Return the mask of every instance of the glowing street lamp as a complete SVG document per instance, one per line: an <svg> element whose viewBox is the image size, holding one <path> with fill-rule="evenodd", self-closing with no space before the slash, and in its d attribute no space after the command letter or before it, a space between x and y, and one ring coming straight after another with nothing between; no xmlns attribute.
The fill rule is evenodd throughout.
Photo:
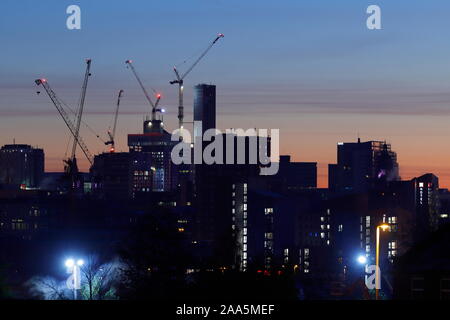
<svg viewBox="0 0 450 320"><path fill-rule="evenodd" d="M357 259L358 263L359 263L363 265L365 265L367 263L367 259L365 255L360 255L360 257L359 255Z"/></svg>
<svg viewBox="0 0 450 320"><path fill-rule="evenodd" d="M380 229L385 232L389 227L389 225L384 223L376 227L376 261L375 280L375 284L376 284L375 288L376 296L376 300L380 299L379 298L379 285L381 284L380 280L379 267L379 259L380 233Z"/></svg>
<svg viewBox="0 0 450 320"><path fill-rule="evenodd" d="M67 259L65 263L65 266L68 268L73 268L75 264L74 260L72 259Z"/></svg>
<svg viewBox="0 0 450 320"><path fill-rule="evenodd" d="M77 300L77 290L81 289L80 267L84 265L84 260L79 258L76 262L75 260L70 258L65 261L65 265L67 268L67 272L71 274L71 276L67 279L66 283L68 288L73 290L74 300Z"/></svg>

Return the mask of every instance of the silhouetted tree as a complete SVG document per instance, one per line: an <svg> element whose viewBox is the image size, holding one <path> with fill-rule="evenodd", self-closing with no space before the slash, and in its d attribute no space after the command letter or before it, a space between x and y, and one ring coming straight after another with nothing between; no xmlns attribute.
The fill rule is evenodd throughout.
<svg viewBox="0 0 450 320"><path fill-rule="evenodd" d="M117 299L116 292L116 288L119 278L120 271L118 262L103 262L97 255L91 255L80 269L81 283L81 289L79 289L79 299L84 300L106 300ZM67 288L66 279L59 280L49 276L36 276L29 280L26 284L32 297L37 299L52 300L70 300L74 298L72 290Z"/></svg>
<svg viewBox="0 0 450 320"><path fill-rule="evenodd" d="M81 295L84 300L106 300L117 299L116 294L116 287L120 278L120 264L116 261L104 263L97 255L90 255L81 268Z"/></svg>
<svg viewBox="0 0 450 320"><path fill-rule="evenodd" d="M121 298L130 299L147 299L151 298L162 299L172 297L176 294L181 292L185 282L185 274L190 262L190 257L188 253L188 248L183 233L178 230L176 216L169 211L161 209L156 212L148 213L140 217L137 224L123 244L120 250L120 255L124 266L122 274L122 285L120 293Z"/></svg>
<svg viewBox="0 0 450 320"><path fill-rule="evenodd" d="M30 279L25 285L29 290L31 297L38 299L49 300L68 300L72 298L69 294L72 294L68 290L66 286L64 281L61 281L49 276L37 276Z"/></svg>

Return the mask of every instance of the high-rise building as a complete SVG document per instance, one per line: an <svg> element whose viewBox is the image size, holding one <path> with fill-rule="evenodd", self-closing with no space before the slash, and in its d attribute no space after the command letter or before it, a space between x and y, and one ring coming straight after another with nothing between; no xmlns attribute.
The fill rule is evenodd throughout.
<svg viewBox="0 0 450 320"><path fill-rule="evenodd" d="M387 184L382 188L373 188L365 192L340 194L330 199L329 204L333 218L331 226L336 252L345 264L354 259L355 253L365 255L369 264L375 263L376 253L376 243L377 227L383 224L388 224L389 228L384 231L380 239L380 267L387 272L393 262L404 254L416 244L424 239L439 227L439 189L438 178L432 174L427 174L405 181L394 181Z"/></svg>
<svg viewBox="0 0 450 320"><path fill-rule="evenodd" d="M439 214L440 210L439 195L439 178L433 174L428 173L412 180L415 188L416 216L416 240L419 240L438 228L439 224Z"/></svg>
<svg viewBox="0 0 450 320"><path fill-rule="evenodd" d="M400 180L396 153L391 150L391 145L382 141L372 141L362 142L358 139L357 143L338 143L337 152L337 165L329 165L329 187L332 191L343 192L365 192L371 187L387 181L395 181Z"/></svg>
<svg viewBox="0 0 450 320"><path fill-rule="evenodd" d="M44 175L44 153L43 149L35 148L29 145L21 144L13 144L9 145L4 145L0 150L0 184L13 185L23 188L37 188L42 180Z"/></svg>
<svg viewBox="0 0 450 320"><path fill-rule="evenodd" d="M199 84L194 87L194 121L201 121L203 125L200 132L200 128L194 127L194 137L202 135L207 130L216 128L216 85Z"/></svg>
<svg viewBox="0 0 450 320"><path fill-rule="evenodd" d="M171 134L164 129L164 124L162 120L144 120L143 134L128 134L128 141L129 150L131 154L132 162L133 192L165 192L170 191L174 188L176 179L176 171L171 160L171 151L173 147L177 142L171 140ZM151 176L151 180L145 179L145 176Z"/></svg>

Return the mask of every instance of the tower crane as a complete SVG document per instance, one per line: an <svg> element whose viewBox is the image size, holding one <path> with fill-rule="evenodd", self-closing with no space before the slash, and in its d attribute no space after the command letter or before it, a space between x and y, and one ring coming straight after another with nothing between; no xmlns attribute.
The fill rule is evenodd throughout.
<svg viewBox="0 0 450 320"><path fill-rule="evenodd" d="M170 84L178 84L179 90L178 89L179 101L178 113L179 127L180 131L183 129L184 113L183 97L184 87L184 79L208 52L214 45L219 39L224 37L224 34L220 33L217 36L201 54L189 68L181 75L179 73L175 65L173 69L176 76L176 80L170 81Z"/></svg>
<svg viewBox="0 0 450 320"><path fill-rule="evenodd" d="M73 137L74 140L70 157L66 160L64 160L65 164L65 171L71 180L73 186L77 178L78 172L76 157L76 149L77 145L80 147L90 164L93 165L93 158L86 145L79 134L82 115L83 111L88 80L91 74L90 71L91 59L86 59L86 69L82 87L79 106L75 116L75 125L71 120L63 106L62 102L51 88L46 79L38 79L34 81L38 86L41 85L45 90L61 116Z"/></svg>
<svg viewBox="0 0 450 320"><path fill-rule="evenodd" d="M110 151L111 153L115 152L115 136L116 128L117 124L118 114L120 103L121 98L124 91L125 90L119 90L117 101L117 103L114 118L114 122L112 132L108 130L109 141L107 141L106 140L105 145L111 145Z"/></svg>
<svg viewBox="0 0 450 320"><path fill-rule="evenodd" d="M129 67L132 71L142 90L147 100L151 106L152 108L151 112L152 116L152 121L156 119L156 115L157 107L159 103L161 98L161 94L157 93L156 94L156 101L154 104L150 96L144 86L132 63L132 60L126 60L125 62L127 66L127 68Z"/></svg>
<svg viewBox="0 0 450 320"><path fill-rule="evenodd" d="M82 138L75 133L77 132L75 124L72 122L64 108L62 103L51 88L46 79L38 79L34 81L37 85L41 85L45 90L56 108L64 121L69 130L83 152L88 161L92 164L93 162L93 158Z"/></svg>
<svg viewBox="0 0 450 320"><path fill-rule="evenodd" d="M76 162L76 150L78 143L79 133L84 106L85 99L88 81L89 77L90 77L91 73L90 73L91 59L86 59L86 68L82 87L79 107L76 115L76 119L74 139L72 147L71 157L66 161L70 171L77 172L78 170Z"/></svg>

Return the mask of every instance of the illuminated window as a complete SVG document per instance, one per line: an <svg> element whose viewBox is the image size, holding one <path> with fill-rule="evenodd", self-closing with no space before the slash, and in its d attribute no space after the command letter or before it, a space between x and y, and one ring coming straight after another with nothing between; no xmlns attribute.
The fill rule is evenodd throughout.
<svg viewBox="0 0 450 320"><path fill-rule="evenodd" d="M309 258L309 250L310 249L306 248L304 250L304 258L307 259Z"/></svg>
<svg viewBox="0 0 450 320"><path fill-rule="evenodd" d="M394 217L389 217L388 219L388 223L391 224L396 224L397 222L397 217L393 216Z"/></svg>

